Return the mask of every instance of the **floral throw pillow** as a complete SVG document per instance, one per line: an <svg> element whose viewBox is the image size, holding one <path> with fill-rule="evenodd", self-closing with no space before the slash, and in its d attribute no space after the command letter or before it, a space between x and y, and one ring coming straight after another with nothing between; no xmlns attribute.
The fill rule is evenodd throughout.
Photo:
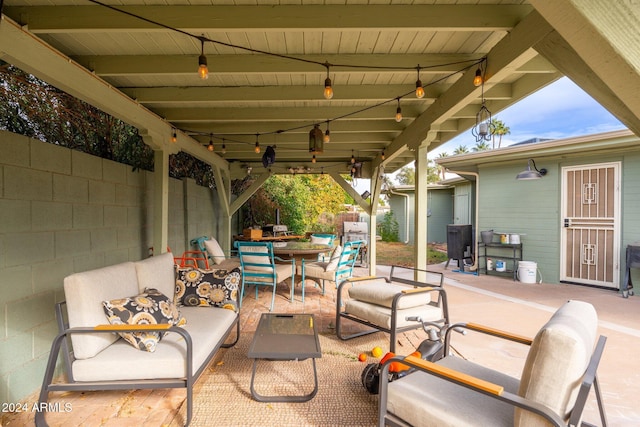
<svg viewBox="0 0 640 427"><path fill-rule="evenodd" d="M190 267L178 268L177 273L175 299L177 306L209 306L220 307L238 311L237 299L239 286L241 278L240 269L236 268L229 270L222 269L206 270Z"/></svg>
<svg viewBox="0 0 640 427"><path fill-rule="evenodd" d="M181 316L176 306L170 298L153 288L145 288L144 292L135 296L103 302L103 308L110 324L125 324L132 325L155 324L169 324L183 327L186 323L186 319ZM164 335L164 332L148 331L138 332L120 332L120 336L134 347L143 351L154 352L158 343Z"/></svg>

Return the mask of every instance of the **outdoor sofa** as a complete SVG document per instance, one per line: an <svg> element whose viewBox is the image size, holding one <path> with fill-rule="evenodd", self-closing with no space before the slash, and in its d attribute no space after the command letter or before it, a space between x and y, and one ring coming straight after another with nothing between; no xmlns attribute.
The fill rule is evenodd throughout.
<svg viewBox="0 0 640 427"><path fill-rule="evenodd" d="M53 342L38 402L39 407L46 407L50 392L127 389L187 388L187 409L186 426L191 422L193 385L220 348L233 346L239 338L239 315L237 309L237 287L239 280L239 271L218 270L218 279L209 277L217 271L210 272L205 285L210 287L209 295L223 295L210 304L195 295L192 285L204 283L203 271L196 269L178 269L170 252L137 262L128 262L68 276L64 281L65 301L57 304L56 313L60 332ZM59 354L63 358L67 382L52 382ZM45 412L37 412L35 425L46 426ZM179 293L190 306L171 304ZM235 337L231 336L235 328Z"/></svg>

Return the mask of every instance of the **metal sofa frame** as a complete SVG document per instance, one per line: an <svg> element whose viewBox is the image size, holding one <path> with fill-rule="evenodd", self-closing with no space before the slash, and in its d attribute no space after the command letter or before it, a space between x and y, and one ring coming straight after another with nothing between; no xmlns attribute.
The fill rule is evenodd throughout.
<svg viewBox="0 0 640 427"><path fill-rule="evenodd" d="M193 386L220 348L229 348L236 344L240 335L240 324L238 315L224 334L225 340L221 340L211 351L202 365L194 372L193 359L193 344L190 334L184 328L167 325L100 325L93 327L84 327L70 328L66 320L65 311L66 303L63 301L56 304L55 311L59 332L52 344L38 401L38 408L47 406L49 392L64 391L126 390L131 389L186 388L187 414L185 425L189 425L191 421L193 412ZM78 382L74 380L72 367L74 359L70 338L71 334L102 333L133 332L146 331L175 332L183 337L186 344L186 377L178 378L108 381L86 381ZM53 379L57 361L61 351L66 374L66 383L53 383ZM35 416L35 422L37 427L44 427L48 425L45 419L45 411L38 411ZM230 343L224 343L234 329L236 330L235 339Z"/></svg>

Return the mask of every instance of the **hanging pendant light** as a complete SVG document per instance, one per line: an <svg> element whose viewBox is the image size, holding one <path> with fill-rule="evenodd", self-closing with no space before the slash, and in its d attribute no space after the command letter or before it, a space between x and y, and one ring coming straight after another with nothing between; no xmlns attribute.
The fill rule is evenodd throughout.
<svg viewBox="0 0 640 427"><path fill-rule="evenodd" d="M175 128L174 127L172 134L171 141L172 143L176 143L177 141L177 133Z"/></svg>
<svg viewBox="0 0 640 427"><path fill-rule="evenodd" d="M324 143L329 143L330 141L330 134L329 125L329 121L327 121L327 128L324 135L323 140Z"/></svg>
<svg viewBox="0 0 640 427"><path fill-rule="evenodd" d="M320 129L318 124L315 124L313 129L309 132L309 152L314 154L323 153L323 145L324 135Z"/></svg>
<svg viewBox="0 0 640 427"><path fill-rule="evenodd" d="M425 91L422 83L420 79L420 67L418 64L417 70L417 74L416 89L415 94L418 99L422 99L425 95Z"/></svg>
<svg viewBox="0 0 640 427"><path fill-rule="evenodd" d="M214 147L212 138L212 134L210 134L210 138L209 143L207 147L208 151L212 152L214 151Z"/></svg>
<svg viewBox="0 0 640 427"><path fill-rule="evenodd" d="M199 57L199 63L198 74L200 78L204 80L208 79L209 72L207 63L207 59L205 55L204 54L204 42L205 42L204 38L200 38L201 44L201 54Z"/></svg>
<svg viewBox="0 0 640 427"><path fill-rule="evenodd" d="M400 106L400 98L397 98L397 108L395 116L395 121L399 123L400 122L401 122L403 118L402 114L402 110Z"/></svg>
<svg viewBox="0 0 640 427"><path fill-rule="evenodd" d="M480 67L476 70L475 75L473 82L474 86L478 87L483 83L483 79L482 74Z"/></svg>
<svg viewBox="0 0 640 427"><path fill-rule="evenodd" d="M256 134L256 140L254 148L254 152L257 154L259 154L261 150L260 148L259 139L258 141L259 134Z"/></svg>
<svg viewBox="0 0 640 427"><path fill-rule="evenodd" d="M494 127L492 121L491 113L486 107L483 99L482 104L480 109L476 115L476 125L472 129L472 134L475 138L477 142L486 141L490 141L494 132Z"/></svg>
<svg viewBox="0 0 640 427"><path fill-rule="evenodd" d="M327 70L327 76L325 80L324 98L327 99L332 99L333 95L332 82L329 75L330 69L330 67L328 63L326 63L325 66Z"/></svg>

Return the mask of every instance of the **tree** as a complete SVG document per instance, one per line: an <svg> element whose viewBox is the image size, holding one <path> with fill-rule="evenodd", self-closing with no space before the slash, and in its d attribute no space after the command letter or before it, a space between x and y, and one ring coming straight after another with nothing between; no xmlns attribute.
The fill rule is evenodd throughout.
<svg viewBox="0 0 640 427"><path fill-rule="evenodd" d="M477 152L489 150L491 149L491 146L489 146L488 142L484 140L480 141L482 142L477 142L475 146L473 148L472 146L472 151Z"/></svg>
<svg viewBox="0 0 640 427"><path fill-rule="evenodd" d="M297 234L303 234L307 231L326 232L335 232L335 228L332 220L335 214L344 211L344 191L329 175L273 175L265 183L249 200L243 207L245 221L244 226L262 225L275 223L275 211L279 208L282 223L287 225L289 230ZM246 182L247 187L251 182Z"/></svg>
<svg viewBox="0 0 640 427"><path fill-rule="evenodd" d="M7 63L0 61L0 128L12 132L122 163L131 165L134 169L153 170L154 164L153 150L144 143L136 128L66 93ZM169 175L174 178L191 177L200 185L213 188L215 184L211 167L183 151L169 157Z"/></svg>
<svg viewBox="0 0 640 427"><path fill-rule="evenodd" d="M384 215L383 219L379 225L379 231L382 241L389 242L395 242L399 241L399 225L392 211L387 211Z"/></svg>
<svg viewBox="0 0 640 427"><path fill-rule="evenodd" d="M469 153L469 150L467 146L461 145L455 149L453 153L454 155L461 154Z"/></svg>
<svg viewBox="0 0 640 427"><path fill-rule="evenodd" d="M497 148L500 148L502 139L503 136L510 134L510 129L505 123L498 119L491 119L491 125L494 130L492 137L492 148L496 148L495 139L497 134L498 140Z"/></svg>
<svg viewBox="0 0 640 427"><path fill-rule="evenodd" d="M396 176L398 183L402 185L415 185L415 168L411 166L403 166L400 170Z"/></svg>

